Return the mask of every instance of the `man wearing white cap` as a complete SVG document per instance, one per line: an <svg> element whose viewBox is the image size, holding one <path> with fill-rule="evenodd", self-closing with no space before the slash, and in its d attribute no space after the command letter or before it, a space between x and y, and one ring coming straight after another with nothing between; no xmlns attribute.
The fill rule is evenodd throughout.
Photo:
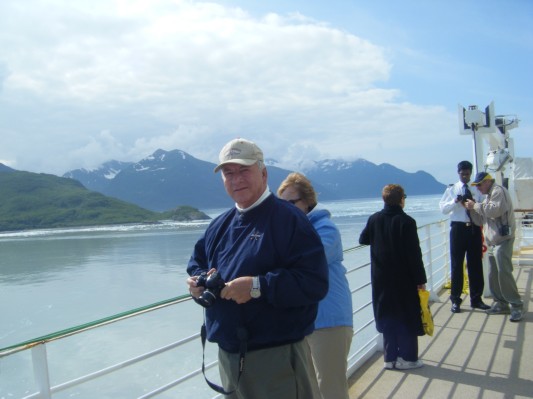
<svg viewBox="0 0 533 399"><path fill-rule="evenodd" d="M476 175L475 180L471 184L476 187L483 194L487 196L481 204L470 200L466 200L465 207L470 210L473 218L477 216L483 222L485 238L488 245L488 252L490 265L489 276L489 286L495 302L490 309L485 312L489 314L510 314L510 322L519 322L523 316L523 302L518 291L515 279L512 273L513 269L512 260L513 247L515 236L515 225L514 208L507 189L497 184L490 174L486 172L481 172Z"/></svg>
<svg viewBox="0 0 533 399"><path fill-rule="evenodd" d="M199 302L205 293L205 288L198 284L198 276L207 271L211 277L215 270L226 284L218 296L205 310L207 339L219 345L219 370L227 399L266 399L270 398L293 399L321 398L308 345L303 338L312 332L319 302L328 292L328 268L323 246L318 235L305 215L291 204L276 197L269 191L262 150L254 143L244 139L237 139L229 142L221 151L215 172L221 171L224 186L228 194L235 202L235 206L214 219L196 244L187 268L190 276L187 281L192 296Z"/></svg>

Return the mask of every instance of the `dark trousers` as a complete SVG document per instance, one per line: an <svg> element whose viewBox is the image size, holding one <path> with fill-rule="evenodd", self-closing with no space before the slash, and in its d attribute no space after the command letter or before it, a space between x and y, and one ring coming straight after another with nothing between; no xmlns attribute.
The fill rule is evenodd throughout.
<svg viewBox="0 0 533 399"><path fill-rule="evenodd" d="M418 339L417 335L409 331L405 324L397 321L388 324L383 331L384 357L384 362L391 362L396 361L399 356L404 360L409 361L418 361Z"/></svg>
<svg viewBox="0 0 533 399"><path fill-rule="evenodd" d="M456 222L451 222L450 239L451 269L451 293L450 298L453 303L461 303L461 296L463 289L464 278L463 267L465 256L466 255L468 278L471 304L481 301L484 285L482 261L482 242L481 227L470 224Z"/></svg>

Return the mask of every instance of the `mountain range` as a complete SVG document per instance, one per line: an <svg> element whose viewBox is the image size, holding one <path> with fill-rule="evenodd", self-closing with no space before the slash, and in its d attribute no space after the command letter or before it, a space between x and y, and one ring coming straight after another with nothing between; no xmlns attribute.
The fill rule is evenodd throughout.
<svg viewBox="0 0 533 399"><path fill-rule="evenodd" d="M86 188L79 181L47 174L42 174L14 170L0 163L0 232L42 228L93 226L98 225L144 223L158 223L169 220L182 221L209 219L209 216L190 206L181 206L165 212L155 212Z"/></svg>
<svg viewBox="0 0 533 399"><path fill-rule="evenodd" d="M220 174L212 172L216 164L200 160L181 150L166 151L159 149L151 155L137 162L121 162L114 160L105 163L95 170L78 169L67 172L62 176L80 181L88 189L129 202L153 211L164 211L183 205L187 205L202 209L219 208L231 206L233 202L225 192ZM336 160L315 161L312 166L300 171L310 179L319 196L319 201L380 197L382 186L391 183L401 184L408 195L418 195L442 193L446 186L424 171L409 173L385 163L377 165L362 158L351 162ZM284 178L292 171L278 167L275 160L266 160L270 188L274 193Z"/></svg>

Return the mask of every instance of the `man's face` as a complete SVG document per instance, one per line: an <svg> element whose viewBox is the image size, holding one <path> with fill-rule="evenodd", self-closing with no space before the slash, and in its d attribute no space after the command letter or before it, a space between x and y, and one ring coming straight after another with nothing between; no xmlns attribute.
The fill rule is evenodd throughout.
<svg viewBox="0 0 533 399"><path fill-rule="evenodd" d="M266 168L260 169L257 163L250 166L245 166L231 163L222 166L222 177L226 191L231 198L242 208L246 208L254 204L265 191L267 184L267 173Z"/></svg>
<svg viewBox="0 0 533 399"><path fill-rule="evenodd" d="M477 189L483 194L487 194L490 189L492 185L492 180L487 180L483 181L477 185L476 186Z"/></svg>
<svg viewBox="0 0 533 399"><path fill-rule="evenodd" d="M472 172L471 170L467 169L461 169L458 173L460 181L464 184L467 184L470 180Z"/></svg>

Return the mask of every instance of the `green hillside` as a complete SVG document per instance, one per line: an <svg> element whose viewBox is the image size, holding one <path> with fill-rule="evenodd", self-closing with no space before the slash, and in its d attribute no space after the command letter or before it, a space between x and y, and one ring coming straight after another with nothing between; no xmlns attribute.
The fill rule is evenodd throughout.
<svg viewBox="0 0 533 399"><path fill-rule="evenodd" d="M0 173L0 231L11 231L15 230L60 227L70 227L133 223L152 223L162 220L187 220L208 219L206 215L192 207L179 207L174 210L162 213L150 211L135 205L88 190L76 180L58 177L53 175L17 171Z"/></svg>

